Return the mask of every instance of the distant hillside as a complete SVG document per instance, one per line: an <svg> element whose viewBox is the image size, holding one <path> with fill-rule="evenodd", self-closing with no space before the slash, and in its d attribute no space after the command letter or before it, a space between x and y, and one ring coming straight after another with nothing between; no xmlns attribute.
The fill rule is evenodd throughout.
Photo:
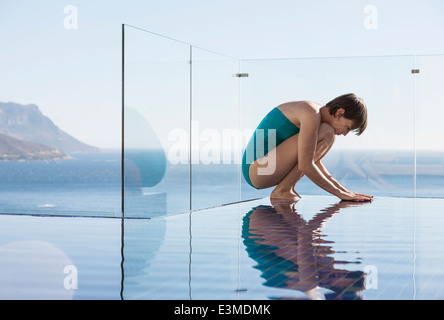
<svg viewBox="0 0 444 320"><path fill-rule="evenodd" d="M72 158L63 152L55 148L44 145L34 143L21 140L2 134L0 134L0 161L28 161L61 160L67 160Z"/></svg>
<svg viewBox="0 0 444 320"><path fill-rule="evenodd" d="M14 138L52 147L60 150L66 153L84 153L99 152L98 148L86 144L79 141L60 129L47 117L42 114L37 106L33 104L29 105L23 105L11 102L6 103L0 102L0 133Z"/></svg>

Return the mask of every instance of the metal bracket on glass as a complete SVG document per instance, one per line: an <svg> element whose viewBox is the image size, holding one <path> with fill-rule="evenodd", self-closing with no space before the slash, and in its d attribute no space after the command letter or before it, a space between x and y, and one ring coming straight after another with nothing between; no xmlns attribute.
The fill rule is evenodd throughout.
<svg viewBox="0 0 444 320"><path fill-rule="evenodd" d="M240 78L245 77L249 77L249 74L247 73L236 73L235 76Z"/></svg>
<svg viewBox="0 0 444 320"><path fill-rule="evenodd" d="M420 69L412 69L411 72L413 74L419 74L420 73Z"/></svg>

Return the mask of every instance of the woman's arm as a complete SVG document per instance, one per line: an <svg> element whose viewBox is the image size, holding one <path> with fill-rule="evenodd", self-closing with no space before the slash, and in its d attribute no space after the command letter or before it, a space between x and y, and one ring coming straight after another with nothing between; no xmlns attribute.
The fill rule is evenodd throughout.
<svg viewBox="0 0 444 320"><path fill-rule="evenodd" d="M333 177L328 171L324 165L322 164L320 160L319 160L316 164L319 169L324 175L327 179L331 181L337 188L345 192L346 192L350 191L348 190L344 187L335 179Z"/></svg>
<svg viewBox="0 0 444 320"><path fill-rule="evenodd" d="M321 172L323 173L325 177L329 180L338 188L344 192L350 194L354 194L360 196L362 196L366 198L365 200L370 200L374 197L369 195L354 192L347 189L343 186L335 179L333 177L328 171L326 167L320 162L322 161L318 161L316 164Z"/></svg>
<svg viewBox="0 0 444 320"><path fill-rule="evenodd" d="M319 112L307 104L307 107L301 108L299 117L300 123L300 130L298 140L298 162L299 170L303 172L310 180L321 188L334 195L340 197L342 192L342 190L332 183L324 174L316 164L315 166L314 159L318 138L318 133L321 122L321 116Z"/></svg>
<svg viewBox="0 0 444 320"><path fill-rule="evenodd" d="M365 195L361 195L347 190L334 180L327 178L323 171L314 163L314 159L318 138L318 133L321 122L321 116L319 111L309 105L307 105L300 109L299 119L300 123L300 130L298 140L298 162L299 170L303 172L311 181L321 188L343 200L362 201L369 200Z"/></svg>

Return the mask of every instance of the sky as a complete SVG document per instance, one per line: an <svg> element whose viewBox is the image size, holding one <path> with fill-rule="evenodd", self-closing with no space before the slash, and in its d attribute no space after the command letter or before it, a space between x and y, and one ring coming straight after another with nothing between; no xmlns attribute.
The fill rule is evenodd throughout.
<svg viewBox="0 0 444 320"><path fill-rule="evenodd" d="M207 49L241 59L277 59L288 58L444 54L444 42L439 38L444 32L444 2L440 0L374 0L315 0L311 1L289 0L264 1L260 0L189 1L169 0L163 1L143 0L109 1L98 0L92 1L80 0L10 1L0 0L0 101L38 105L41 111L61 128L81 141L103 148L120 148L121 141L121 23L132 25ZM416 86L425 90L418 96L426 106L435 105L441 100L438 84L444 83L441 77L438 82L433 74L423 78ZM436 65L442 64L442 59L435 60L419 59L425 70L432 72ZM433 134L424 115L417 127ZM418 140L431 149L429 135ZM431 112L443 112L437 106ZM379 114L375 111L372 118L378 119ZM397 108L401 108L402 99L398 100Z"/></svg>

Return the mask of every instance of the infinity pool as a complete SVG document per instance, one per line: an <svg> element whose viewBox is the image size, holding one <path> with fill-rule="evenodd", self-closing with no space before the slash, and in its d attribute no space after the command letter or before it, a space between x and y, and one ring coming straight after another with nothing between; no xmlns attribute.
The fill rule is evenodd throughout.
<svg viewBox="0 0 444 320"><path fill-rule="evenodd" d="M0 215L0 299L182 299L205 300L260 299L444 299L444 199L378 198L371 203L362 204L338 202L336 198L328 196L305 196L295 205L271 202L268 198L197 211L148 219L130 219L91 217L63 217L12 215Z"/></svg>

